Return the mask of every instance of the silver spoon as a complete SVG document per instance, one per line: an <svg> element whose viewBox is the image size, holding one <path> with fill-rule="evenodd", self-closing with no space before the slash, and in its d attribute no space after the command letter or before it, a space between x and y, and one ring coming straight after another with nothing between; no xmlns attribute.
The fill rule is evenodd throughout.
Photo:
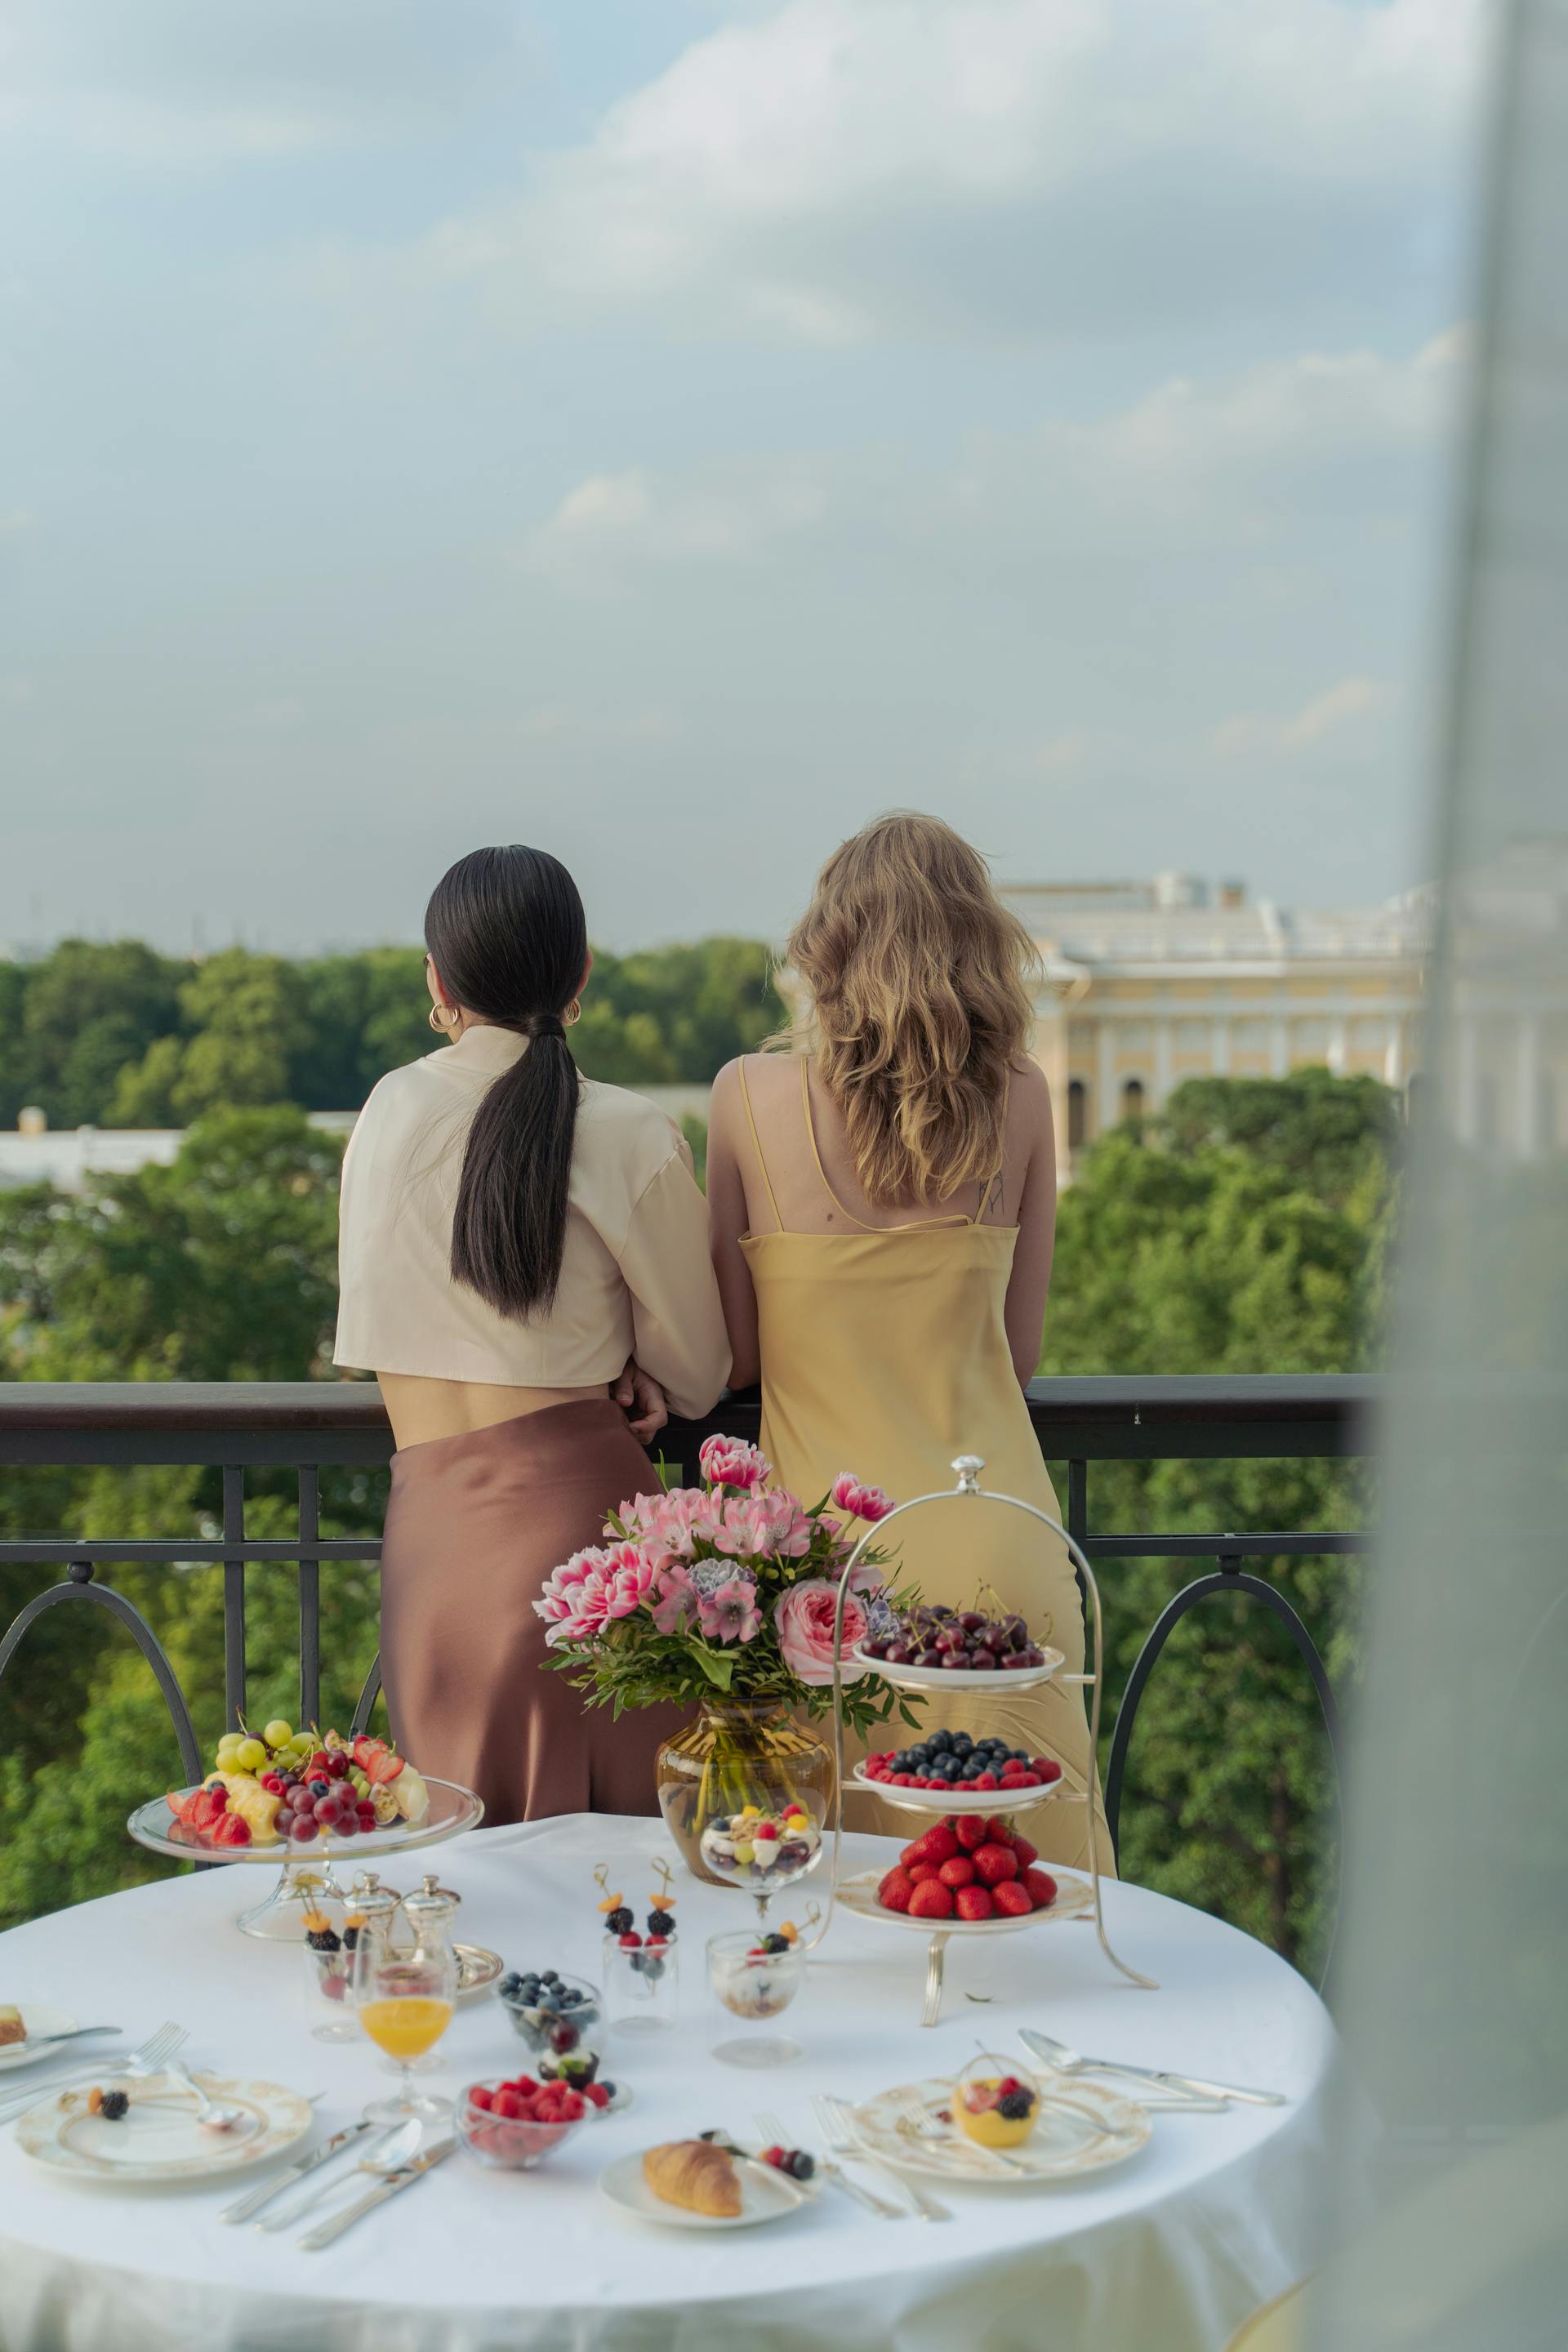
<svg viewBox="0 0 1568 2352"><path fill-rule="evenodd" d="M255 2118L244 2109L226 2106L212 2097L182 2064L171 2060L163 2070L172 2079L188 2088L197 2101L197 2120L204 2129L216 2133L223 2133L253 2127Z"/></svg>

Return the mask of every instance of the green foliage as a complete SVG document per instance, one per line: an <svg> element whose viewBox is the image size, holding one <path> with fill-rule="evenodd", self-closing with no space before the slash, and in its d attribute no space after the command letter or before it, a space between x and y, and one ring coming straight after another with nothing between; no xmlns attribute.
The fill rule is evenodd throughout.
<svg viewBox="0 0 1568 2352"><path fill-rule="evenodd" d="M1150 1142L1117 1131L1085 1153L1080 1179L1062 1199L1042 1372L1311 1373L1350 1370L1376 1347L1386 1241L1394 1212L1392 1100L1373 1082L1309 1071L1283 1082L1199 1080L1178 1089ZM1237 1596L1215 1596L1180 1622L1142 1697L1122 1811L1121 1865L1127 1875L1219 1912L1307 1967L1321 1961L1338 1857L1331 1764L1316 1696L1287 1630L1265 1608ZM1097 1531L1346 1528L1364 1524L1367 1504L1355 1471L1331 1462L1099 1464L1089 1474L1090 1522ZM1342 1703L1353 1680L1362 1572L1357 1559L1247 1559L1247 1569L1282 1590L1312 1633ZM1151 1624L1174 1591L1214 1564L1131 1560L1104 1567L1109 1692L1121 1690Z"/></svg>
<svg viewBox="0 0 1568 2352"><path fill-rule="evenodd" d="M23 1104L38 1104L53 1126L181 1127L214 1109L294 1103L306 1111L353 1111L385 1072L433 1049L422 950L395 946L294 961L233 947L195 963L163 958L134 940L102 946L72 940L31 967L0 962L0 1125L13 1125ZM627 956L599 952L572 1045L587 1076L630 1087L709 1082L727 1059L752 1048L784 1019L766 949L755 941L721 938Z"/></svg>

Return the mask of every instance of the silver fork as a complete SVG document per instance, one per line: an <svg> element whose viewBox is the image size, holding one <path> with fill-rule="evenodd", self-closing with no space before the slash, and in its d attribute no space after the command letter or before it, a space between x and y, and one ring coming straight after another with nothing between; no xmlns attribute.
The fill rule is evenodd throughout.
<svg viewBox="0 0 1568 2352"><path fill-rule="evenodd" d="M828 2158L820 2156L816 2160L817 2168L831 2183L879 2218L895 2221L905 2218L905 2209L882 2199L847 2174ZM759 2111L753 2118L763 2147L788 2146L782 2120L768 2111Z"/></svg>
<svg viewBox="0 0 1568 2352"><path fill-rule="evenodd" d="M869 2156L856 2137L846 2104L826 2095L813 2095L813 2108L826 2142L835 2154L853 2158L887 2179L900 2193L910 2210L928 2221L946 2221L952 2219L951 2210L927 2190L908 2179L885 2158Z"/></svg>
<svg viewBox="0 0 1568 2352"><path fill-rule="evenodd" d="M1127 2078L1173 2094L1169 2105L1191 2103L1196 2111L1215 2111L1230 2102L1265 2105L1287 2105L1284 2095L1228 2085L1190 2075L1086 2056L1034 2028L1019 2028L1019 2037L1030 2052L1061 2074L1098 2073Z"/></svg>
<svg viewBox="0 0 1568 2352"><path fill-rule="evenodd" d="M952 2135L938 2123L922 2104L918 2094L910 2090L900 2095L898 2103L901 2126L907 2126L910 2137L952 2148L954 2144ZM957 2144L994 2172L1037 2179L1037 2168L998 2149L992 2149L966 2138Z"/></svg>
<svg viewBox="0 0 1568 2352"><path fill-rule="evenodd" d="M139 2078L159 2073L167 2060L188 2040L188 2030L170 2021L163 2024L132 2053L110 2064L78 2071L33 2084L28 2089L13 2094L0 2106L0 2123L7 2122L58 2092L92 2082L103 2072Z"/></svg>

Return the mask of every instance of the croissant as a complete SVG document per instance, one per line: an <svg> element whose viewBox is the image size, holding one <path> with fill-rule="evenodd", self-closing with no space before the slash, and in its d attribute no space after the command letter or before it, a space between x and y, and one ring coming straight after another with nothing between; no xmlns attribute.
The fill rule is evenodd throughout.
<svg viewBox="0 0 1568 2352"><path fill-rule="evenodd" d="M644 2176L654 2195L663 2200L713 2218L739 2217L742 2208L740 2187L729 2151L712 2143L699 2140L663 2145L644 2152Z"/></svg>

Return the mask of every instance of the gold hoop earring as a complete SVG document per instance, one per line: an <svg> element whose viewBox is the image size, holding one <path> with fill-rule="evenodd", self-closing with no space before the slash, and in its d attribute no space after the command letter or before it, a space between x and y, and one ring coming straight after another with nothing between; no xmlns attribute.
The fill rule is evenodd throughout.
<svg viewBox="0 0 1568 2352"><path fill-rule="evenodd" d="M433 1003L428 1015L428 1021L431 1030L439 1034L445 1034L456 1025L460 1017L459 1013L454 1008Z"/></svg>
<svg viewBox="0 0 1568 2352"><path fill-rule="evenodd" d="M580 1001L574 998L567 1007L563 1017L564 1026L569 1027L575 1024L580 1018L582 1010Z"/></svg>

